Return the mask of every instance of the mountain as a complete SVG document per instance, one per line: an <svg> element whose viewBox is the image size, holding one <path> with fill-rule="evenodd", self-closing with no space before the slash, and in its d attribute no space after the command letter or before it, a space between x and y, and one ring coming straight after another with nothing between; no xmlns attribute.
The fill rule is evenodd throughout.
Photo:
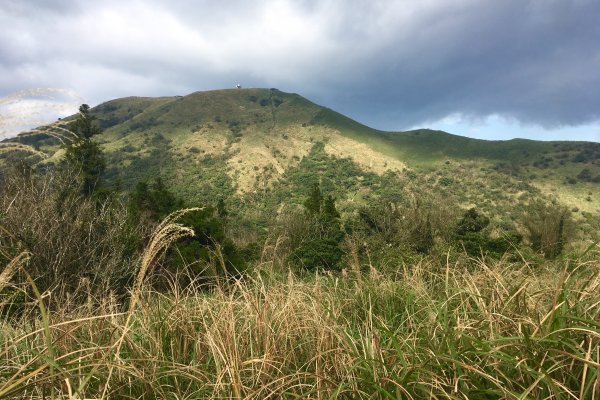
<svg viewBox="0 0 600 400"><path fill-rule="evenodd" d="M311 180L318 179L336 193L340 201L363 202L387 195L393 197L393 187L435 190L443 196L454 196L460 205L504 210L535 196L551 198L584 215L600 213L600 144L587 142L546 142L517 139L506 141L478 140L426 129L403 132L386 132L372 129L334 111L313 103L299 95L272 89L234 89L192 93L186 96L149 98L131 97L112 100L91 109L104 131L98 138L108 159L107 179L131 190L138 181L161 176L173 190L191 203L206 202L218 196L237 198L243 202L257 205L269 198L273 207L284 201L300 202ZM62 151L48 139L37 138L36 145L49 154L46 164L58 162Z"/></svg>

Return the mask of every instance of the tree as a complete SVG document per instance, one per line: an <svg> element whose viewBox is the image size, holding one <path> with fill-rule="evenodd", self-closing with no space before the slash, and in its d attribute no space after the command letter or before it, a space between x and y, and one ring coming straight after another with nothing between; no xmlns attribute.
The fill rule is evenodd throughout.
<svg viewBox="0 0 600 400"><path fill-rule="evenodd" d="M65 152L65 162L68 166L81 174L82 181L81 191L85 196L90 196L100 187L101 177L106 167L104 156L100 146L91 139L94 135L101 133L100 129L95 123L95 118L89 114L90 107L84 103L79 109L79 115L69 126L69 130L73 132L75 136L72 141L64 146Z"/></svg>
<svg viewBox="0 0 600 400"><path fill-rule="evenodd" d="M344 233L341 228L340 215L335 206L335 199L330 195L323 197L319 184L315 183L311 192L304 205L311 219L311 232L308 236L294 251L292 255L295 261L307 269L315 269L319 268L332 269L336 268L343 255L343 251L341 248L341 243L344 237Z"/></svg>
<svg viewBox="0 0 600 400"><path fill-rule="evenodd" d="M317 215L320 213L323 200L323 198L320 187L319 183L314 183L311 193L307 199L304 203L306 210L312 215Z"/></svg>
<svg viewBox="0 0 600 400"><path fill-rule="evenodd" d="M130 213L136 221L144 214L152 220L156 222L162 219L174 211L183 207L183 201L175 196L166 186L161 178L157 177L151 185L144 181L140 181L136 184L136 188L131 194L129 200L129 207Z"/></svg>
<svg viewBox="0 0 600 400"><path fill-rule="evenodd" d="M76 134L79 137L86 139L88 139L102 132L100 128L95 123L96 118L90 114L90 107L86 104L82 104L79 109L79 113L78 118L69 125L69 130Z"/></svg>

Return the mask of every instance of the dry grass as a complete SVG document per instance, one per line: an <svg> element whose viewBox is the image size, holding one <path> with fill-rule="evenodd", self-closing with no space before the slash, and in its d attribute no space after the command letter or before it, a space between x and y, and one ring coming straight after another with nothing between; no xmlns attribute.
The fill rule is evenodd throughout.
<svg viewBox="0 0 600 400"><path fill-rule="evenodd" d="M279 274L270 267L250 278L208 291L200 287L181 288L174 284L170 293L157 293L146 287L139 292L139 307L127 314L119 314L114 299L107 296L94 308L48 309L47 329L39 318L31 321L17 319L3 322L2 335L3 351L0 366L0 397L42 398L53 390L56 398L102 397L107 398L234 398L238 399L297 398L504 398L593 399L600 393L599 317L600 265L597 261L548 265L533 272L526 263L470 261L469 269L459 260L449 260L444 266L427 259L413 265L401 267L396 278L374 275L360 279L322 276L299 278L291 274Z"/></svg>
<svg viewBox="0 0 600 400"><path fill-rule="evenodd" d="M47 157L45 153L37 150L31 146L19 143L14 143L8 142L6 143L0 143L0 154L12 152L23 152L32 154L44 159Z"/></svg>
<svg viewBox="0 0 600 400"><path fill-rule="evenodd" d="M23 251L18 255L11 260L4 268L0 274L0 292L8 285L13 276L19 268L25 265L28 261L31 255L28 251Z"/></svg>
<svg viewBox="0 0 600 400"><path fill-rule="evenodd" d="M302 158L309 153L315 142L326 142L325 152L330 155L342 158L350 158L366 171L382 174L388 170L401 170L406 166L403 162L375 150L363 143L346 137L338 130L320 126L302 126L299 122L279 127L268 127L261 125L245 126L242 133L233 143L228 143L228 128L218 126L210 128L205 126L191 134L183 131L178 138L179 142L174 152L182 156L189 155L198 164L202 158L208 155L219 155L228 150L230 155L227 161L229 175L236 184L240 194L254 190L258 187L267 187L282 176L288 168L296 166ZM198 149L196 154L189 152L190 147Z"/></svg>
<svg viewBox="0 0 600 400"><path fill-rule="evenodd" d="M130 272L126 260L132 257L127 250L129 238L137 234L136 230L127 223L128 212L124 204L107 200L102 202L76 195L64 195L73 192L77 185L78 176L71 174L48 173L42 178L24 172L9 176L3 183L0 198L0 214L2 219L0 231L0 256L7 261L23 250L27 250L32 256L27 271L36 278L36 284L44 291L58 285L67 291L79 286L79 280L85 275L97 285L101 286L100 281L108 282Z"/></svg>
<svg viewBox="0 0 600 400"><path fill-rule="evenodd" d="M162 254L166 251L169 246L185 236L194 236L194 231L190 228L184 226L175 222L178 219L189 212L200 211L204 208L190 208L177 211L169 215L156 227L148 245L142 255L141 260L141 264L135 280L132 295L132 300L130 304L130 313L135 307L136 301L141 291L144 279L148 271Z"/></svg>

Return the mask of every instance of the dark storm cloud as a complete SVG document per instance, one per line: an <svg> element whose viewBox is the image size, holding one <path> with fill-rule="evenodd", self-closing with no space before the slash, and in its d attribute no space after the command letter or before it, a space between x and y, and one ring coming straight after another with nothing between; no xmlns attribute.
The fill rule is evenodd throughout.
<svg viewBox="0 0 600 400"><path fill-rule="evenodd" d="M472 0L374 1L227 1L115 1L92 2L76 1L8 1L0 3L0 95L28 87L50 86L75 89L92 104L124 95L168 95L243 84L247 86L273 86L299 93L381 129L400 129L457 114L469 120L495 115L550 128L599 122L600 116L600 45L600 2L580 0L534 0L476 1Z"/></svg>
<svg viewBox="0 0 600 400"><path fill-rule="evenodd" d="M369 119L397 120L409 124L438 119L455 112L474 118L497 114L548 127L586 123L599 120L600 91L596 90L600 85L600 23L600 2L509 2L505 1L485 4L465 2L451 7L442 7L408 23L411 27L395 29L396 38L387 42L361 69L364 77L357 79L348 75L348 84L354 86L352 97L346 100L344 107ZM362 98L368 98L375 107L360 112Z"/></svg>

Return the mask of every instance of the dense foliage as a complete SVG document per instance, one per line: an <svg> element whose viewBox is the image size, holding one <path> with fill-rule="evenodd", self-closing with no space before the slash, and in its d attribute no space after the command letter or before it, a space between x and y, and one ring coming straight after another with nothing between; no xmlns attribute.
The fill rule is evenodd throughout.
<svg viewBox="0 0 600 400"><path fill-rule="evenodd" d="M64 162L67 167L72 169L81 176L81 191L84 195L89 196L100 189L102 175L105 171L106 165L103 153L99 145L91 139L93 136L102 132L95 123L95 118L90 113L90 109L88 105L84 104L80 107L78 117L69 125L69 129L75 135L63 146L65 150Z"/></svg>

